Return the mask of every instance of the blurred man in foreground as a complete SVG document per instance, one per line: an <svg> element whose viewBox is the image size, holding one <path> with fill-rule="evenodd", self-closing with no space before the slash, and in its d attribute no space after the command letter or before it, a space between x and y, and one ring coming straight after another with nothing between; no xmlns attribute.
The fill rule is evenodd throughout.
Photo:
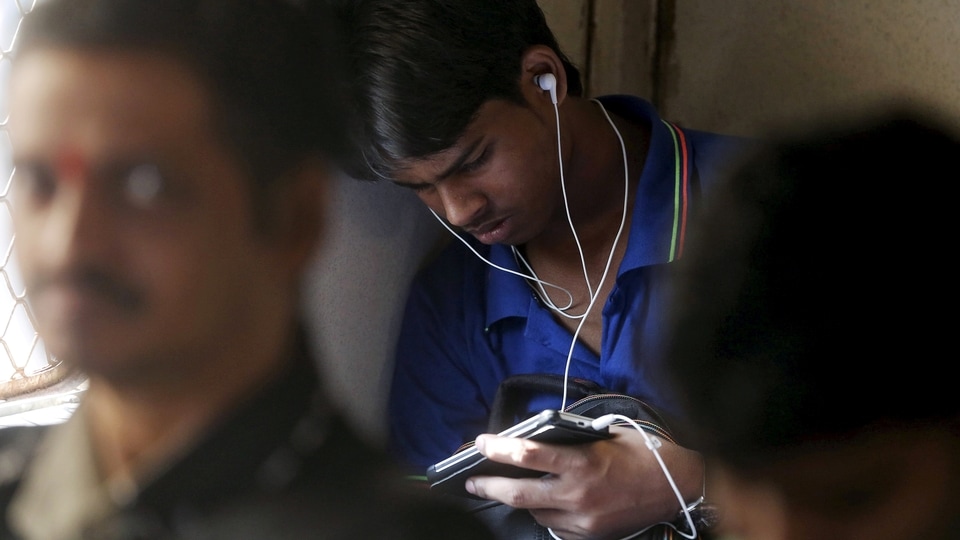
<svg viewBox="0 0 960 540"><path fill-rule="evenodd" d="M954 345L954 320L947 315L957 299L955 270L942 259L955 230L953 201L942 193L953 178L960 140L953 129L923 113L907 110L824 127L805 135L778 140L748 161L714 199L680 268L670 371L686 405L699 445L707 457L707 492L722 510L721 529L743 539L960 539L960 406L953 378L944 375L943 355Z"/></svg>
<svg viewBox="0 0 960 540"><path fill-rule="evenodd" d="M299 309L299 284L322 230L326 161L341 133L329 91L332 71L322 34L298 7L272 0L51 0L27 15L18 38L11 80L9 129L16 167L11 189L17 256L41 337L52 354L89 375L89 388L74 416L60 427L3 431L0 537L32 539L111 538L420 538L483 537L481 530L395 486L399 477L382 455L361 443L324 397L304 338Z"/></svg>

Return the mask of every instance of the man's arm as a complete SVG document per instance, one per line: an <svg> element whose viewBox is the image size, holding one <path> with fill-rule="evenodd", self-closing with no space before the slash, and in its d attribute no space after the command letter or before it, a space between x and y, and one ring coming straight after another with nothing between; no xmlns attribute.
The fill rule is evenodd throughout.
<svg viewBox="0 0 960 540"><path fill-rule="evenodd" d="M475 366L471 365L468 329L474 326L464 308L464 271L446 254L417 277L409 293L399 337L390 391L388 415L391 451L404 462L422 469L449 456L462 444L485 430L489 406L475 381Z"/></svg>

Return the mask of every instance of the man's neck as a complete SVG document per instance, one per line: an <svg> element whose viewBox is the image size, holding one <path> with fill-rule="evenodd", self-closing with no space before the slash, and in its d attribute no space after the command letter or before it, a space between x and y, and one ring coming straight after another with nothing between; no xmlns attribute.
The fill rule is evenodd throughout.
<svg viewBox="0 0 960 540"><path fill-rule="evenodd" d="M632 124L607 112L617 129L613 128L598 104L588 100L577 99L561 113L566 119L562 127L569 135L571 141L569 154L565 164L565 185L572 218L585 258L601 264L607 260L615 235L624 224L620 242L625 242L633 205L633 198L649 146L649 127ZM573 236L564 208L560 206L553 226L525 246L531 256L580 264L577 243ZM624 171L624 153L630 170ZM623 147L618 136L618 132L623 140ZM628 211L624 217L624 205Z"/></svg>
<svg viewBox="0 0 960 540"><path fill-rule="evenodd" d="M276 375L288 359L288 355L278 351L262 356L262 360L246 362L233 362L227 366L220 362L221 369L200 369L174 377L143 377L133 381L126 379L119 381L92 376L84 400L84 410L102 476L105 480L123 478L138 482L194 444L200 435L244 397ZM219 363L198 360L199 365L211 366Z"/></svg>

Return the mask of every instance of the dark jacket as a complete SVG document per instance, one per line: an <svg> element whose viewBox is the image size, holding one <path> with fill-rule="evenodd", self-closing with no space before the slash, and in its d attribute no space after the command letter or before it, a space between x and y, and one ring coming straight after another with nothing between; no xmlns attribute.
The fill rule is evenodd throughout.
<svg viewBox="0 0 960 540"><path fill-rule="evenodd" d="M95 539L376 539L483 539L492 538L478 522L407 483L386 454L364 442L322 396L314 366L303 345L289 370L211 429L189 452L151 482L113 518L76 537ZM4 511L0 519L0 539L16 539L9 528L7 512L33 451L49 427L15 427L0 429L0 505Z"/></svg>

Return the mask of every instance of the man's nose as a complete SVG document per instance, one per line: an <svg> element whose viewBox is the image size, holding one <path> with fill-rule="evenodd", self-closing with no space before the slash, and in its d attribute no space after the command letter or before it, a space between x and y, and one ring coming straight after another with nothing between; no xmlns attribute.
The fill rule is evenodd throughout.
<svg viewBox="0 0 960 540"><path fill-rule="evenodd" d="M467 227L475 223L482 214L487 204L487 198L481 193L466 186L460 186L444 183L437 186L437 190L446 220L452 225L458 227Z"/></svg>
<svg viewBox="0 0 960 540"><path fill-rule="evenodd" d="M76 182L67 184L61 183L61 187L48 214L49 218L42 227L41 240L47 247L48 256L61 265L103 256L110 257L109 248L112 233L109 224L112 213L110 207L91 187L89 182Z"/></svg>

